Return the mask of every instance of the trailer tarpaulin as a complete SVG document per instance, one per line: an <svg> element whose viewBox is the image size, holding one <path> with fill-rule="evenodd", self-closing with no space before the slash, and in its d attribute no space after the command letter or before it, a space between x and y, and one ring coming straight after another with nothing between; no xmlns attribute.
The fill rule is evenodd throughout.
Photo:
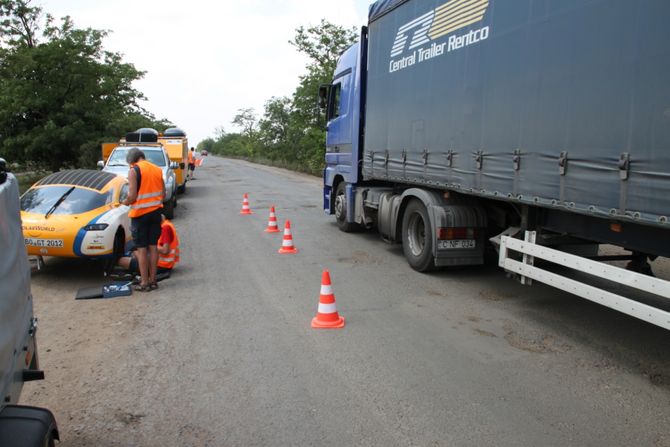
<svg viewBox="0 0 670 447"><path fill-rule="evenodd" d="M670 2L666 0L549 0L545 1L461 0L379 1L370 10L365 142L362 171L364 180L385 180L453 190L478 196L666 228L670 222Z"/></svg>
<svg viewBox="0 0 670 447"><path fill-rule="evenodd" d="M28 333L32 316L32 300L30 288L30 270L22 232L17 179L9 173L6 182L0 185L0 396L10 395L9 389L16 384L16 378L12 376L15 352L21 353L23 342Z"/></svg>

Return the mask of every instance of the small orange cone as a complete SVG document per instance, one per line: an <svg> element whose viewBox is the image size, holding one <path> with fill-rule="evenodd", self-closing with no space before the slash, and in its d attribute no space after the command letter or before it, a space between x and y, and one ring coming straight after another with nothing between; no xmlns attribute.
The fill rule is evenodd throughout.
<svg viewBox="0 0 670 447"><path fill-rule="evenodd" d="M292 254L297 253L298 250L294 247L292 237L290 220L287 220L285 224L284 234L283 238L282 247L277 251L281 254Z"/></svg>
<svg viewBox="0 0 670 447"><path fill-rule="evenodd" d="M273 205L270 209L270 213L269 218L268 225L265 231L269 233L280 232L275 214L275 208Z"/></svg>
<svg viewBox="0 0 670 447"><path fill-rule="evenodd" d="M316 316L312 319L311 326L313 328L342 328L345 324L344 318L339 315L336 309L335 297L332 290L330 275L328 270L323 270L322 277L319 303Z"/></svg>
<svg viewBox="0 0 670 447"><path fill-rule="evenodd" d="M240 212L240 214L253 214L249 206L248 195L246 192L243 197L243 201L242 208Z"/></svg>

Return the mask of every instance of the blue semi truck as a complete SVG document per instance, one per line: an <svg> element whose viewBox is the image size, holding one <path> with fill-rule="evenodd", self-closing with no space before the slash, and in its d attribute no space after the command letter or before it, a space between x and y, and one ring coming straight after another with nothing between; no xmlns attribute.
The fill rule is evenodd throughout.
<svg viewBox="0 0 670 447"><path fill-rule="evenodd" d="M410 267L422 272L440 267L482 264L492 254L501 266L524 282L542 281L670 330L670 283L653 277L650 261L670 255L670 29L670 2L663 0L380 0L370 6L368 25L362 28L360 40L341 55L331 83L320 88L319 101L326 113L327 131L323 196L325 213L333 214L342 232L375 228L386 241L401 243ZM587 273L585 280L557 274L552 264ZM621 247L627 252L605 256L598 248L604 244ZM601 261L627 260L626 270ZM621 291L623 287L636 288L640 296Z"/></svg>

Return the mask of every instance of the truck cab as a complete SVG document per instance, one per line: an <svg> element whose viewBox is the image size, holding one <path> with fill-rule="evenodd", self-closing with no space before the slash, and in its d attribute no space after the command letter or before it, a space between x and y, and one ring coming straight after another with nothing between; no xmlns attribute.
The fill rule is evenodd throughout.
<svg viewBox="0 0 670 447"><path fill-rule="evenodd" d="M345 51L340 58L331 84L321 86L319 94L321 101L321 105L325 108L327 125L325 168L323 177L324 185L324 213L335 215L338 226L345 231L353 230L356 226L353 219L355 186L360 180L360 155L363 151L364 107L366 70L365 69L367 28L363 28L360 41Z"/></svg>

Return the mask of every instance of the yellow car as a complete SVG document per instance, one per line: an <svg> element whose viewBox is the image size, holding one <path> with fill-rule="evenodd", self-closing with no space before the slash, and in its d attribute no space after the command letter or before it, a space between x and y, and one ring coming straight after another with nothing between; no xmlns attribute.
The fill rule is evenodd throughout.
<svg viewBox="0 0 670 447"><path fill-rule="evenodd" d="M123 254L126 243L131 239L130 222L128 215L129 207L119 203L128 195L128 184L125 178L114 174L92 170L68 170L51 174L37 182L21 196L21 214L24 240L29 255L64 257L83 257L109 259Z"/></svg>

